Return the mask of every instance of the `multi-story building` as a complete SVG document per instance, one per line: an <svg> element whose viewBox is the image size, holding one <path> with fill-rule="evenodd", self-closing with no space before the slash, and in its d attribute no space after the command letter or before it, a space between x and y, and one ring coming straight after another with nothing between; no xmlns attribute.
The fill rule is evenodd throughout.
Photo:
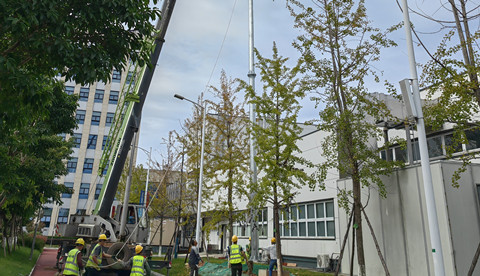
<svg viewBox="0 0 480 276"><path fill-rule="evenodd" d="M103 150L107 142L107 138L114 119L117 106L121 100L121 95L124 84L132 81L132 74L126 70L122 72L114 70L112 74L111 83L97 82L90 85L83 85L70 81L65 81L65 92L69 94L79 94L76 116L78 126L74 131L73 136L65 135L65 139L73 138L75 143L71 157L67 162L68 174L57 179L57 183L73 189L73 194L64 193L61 197L63 205L45 204L42 220L44 224L43 235L55 235L56 224L67 224L70 214L81 213L91 213L94 208L103 184L104 178L99 175L98 169Z"/></svg>

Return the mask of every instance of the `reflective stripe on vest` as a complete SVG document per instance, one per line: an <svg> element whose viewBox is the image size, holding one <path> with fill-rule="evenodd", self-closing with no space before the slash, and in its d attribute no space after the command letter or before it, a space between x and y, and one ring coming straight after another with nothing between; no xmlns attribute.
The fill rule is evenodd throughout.
<svg viewBox="0 0 480 276"><path fill-rule="evenodd" d="M97 261L100 260L100 264L101 263L103 252L102 247L97 243L93 250L91 252L87 262L86 267L92 267L96 269L96 270L100 270L100 268L98 264L94 262L93 257L93 253L95 252L96 248L100 246L100 253L97 257Z"/></svg>
<svg viewBox="0 0 480 276"><path fill-rule="evenodd" d="M236 244L232 244L230 248L230 263L233 264L241 263L242 259L241 261L240 249L240 246Z"/></svg>
<svg viewBox="0 0 480 276"><path fill-rule="evenodd" d="M76 248L70 250L66 261L63 274L66 275L79 275L79 268L77 262L77 256L80 252L81 251Z"/></svg>
<svg viewBox="0 0 480 276"><path fill-rule="evenodd" d="M145 258L144 257L140 255L137 255L133 257L132 263L132 267L130 276L140 276L138 275L145 276L144 263Z"/></svg>

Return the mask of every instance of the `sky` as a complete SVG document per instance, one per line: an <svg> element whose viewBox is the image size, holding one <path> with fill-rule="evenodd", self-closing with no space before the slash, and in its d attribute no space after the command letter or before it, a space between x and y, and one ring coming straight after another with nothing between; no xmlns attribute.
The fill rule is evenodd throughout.
<svg viewBox="0 0 480 276"><path fill-rule="evenodd" d="M195 102L203 91L207 100L212 98L207 89L208 85L219 86L220 73L223 69L229 77L243 79L248 82L247 75L249 68L248 0L177 0L167 32L164 43L143 109L139 140L139 147L147 150L152 147L152 159L160 163L166 149L164 142L169 132L174 130L181 131L181 124L187 118L192 116L194 106L191 103L174 98L174 94L179 94ZM254 20L254 44L263 56L271 57L273 41L275 41L280 55L291 58L292 61L298 58L298 52L292 47L292 43L301 31L293 28L293 20L285 6L285 0L254 0L253 8ZM383 52L381 62L375 67L384 73L384 77L397 86L399 81L410 76L407 49L405 42L405 32L402 28L392 34L392 38L398 43L398 47ZM394 0L367 0L367 12L374 26L381 28L389 27L402 21L404 17ZM305 121L316 118L318 113L310 101L304 100L299 119ZM148 156L140 151L137 155L137 164L143 164L147 168ZM412 21L418 29L430 30L429 23L424 20L419 25L412 14ZM420 3L413 3L413 8L424 9L431 4L418 0ZM417 62L425 61L425 54L416 50ZM257 74L255 86L257 91L261 91L258 69L254 69ZM385 92L384 88L372 84L371 92ZM433 44L441 36L437 35L434 39L428 39Z"/></svg>

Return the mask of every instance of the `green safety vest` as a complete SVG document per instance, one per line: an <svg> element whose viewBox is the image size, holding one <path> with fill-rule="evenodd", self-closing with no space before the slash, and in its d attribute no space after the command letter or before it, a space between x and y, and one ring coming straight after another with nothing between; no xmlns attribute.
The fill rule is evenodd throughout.
<svg viewBox="0 0 480 276"><path fill-rule="evenodd" d="M247 244L246 247L246 255L248 259L250 259L251 253L251 251L250 244Z"/></svg>
<svg viewBox="0 0 480 276"><path fill-rule="evenodd" d="M242 262L242 258L240 252L240 246L236 244L232 244L230 247L230 263L233 264L241 263Z"/></svg>
<svg viewBox="0 0 480 276"><path fill-rule="evenodd" d="M79 268L77 262L77 256L80 252L81 251L76 248L70 250L67 257L63 273L65 275L79 275Z"/></svg>
<svg viewBox="0 0 480 276"><path fill-rule="evenodd" d="M98 264L94 262L93 258L93 254L97 247L100 246L100 253L98 257L97 255L97 260L100 259L100 264L101 262L102 257L103 253L103 250L101 246L97 243L93 250L92 250L87 262L86 267L92 267L96 269L96 270L100 270L100 268Z"/></svg>
<svg viewBox="0 0 480 276"><path fill-rule="evenodd" d="M144 263L145 259L144 257L140 255L137 255L133 257L132 263L132 267L130 276L137 276L142 275L140 276L145 276Z"/></svg>

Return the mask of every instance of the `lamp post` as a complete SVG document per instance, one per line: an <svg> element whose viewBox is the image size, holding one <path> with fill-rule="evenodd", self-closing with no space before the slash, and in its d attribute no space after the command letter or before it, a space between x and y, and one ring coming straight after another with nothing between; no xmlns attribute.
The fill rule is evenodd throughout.
<svg viewBox="0 0 480 276"><path fill-rule="evenodd" d="M204 107L195 102L180 95L176 94L175 93L174 97L179 99L188 101L192 103L195 107L200 108L203 114L202 122L202 126L201 149L200 172L199 181L198 194L197 209L196 232L195 239L200 245L200 234L201 228L200 221L201 217L202 195L203 174L204 154L205 133L206 117L206 102L204 103Z"/></svg>
<svg viewBox="0 0 480 276"><path fill-rule="evenodd" d="M145 187L144 202L146 208L147 206L148 190L149 182L149 178L151 163L151 157L152 147L150 147L149 151L141 147L137 146L137 148L141 150L146 154L147 154L148 158L148 162L147 175Z"/></svg>

